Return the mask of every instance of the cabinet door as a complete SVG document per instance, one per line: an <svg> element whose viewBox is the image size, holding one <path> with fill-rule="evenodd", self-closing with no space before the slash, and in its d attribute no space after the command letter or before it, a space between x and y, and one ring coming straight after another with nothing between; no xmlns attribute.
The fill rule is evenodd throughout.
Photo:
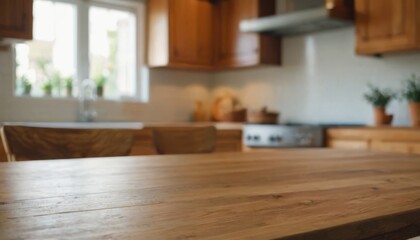
<svg viewBox="0 0 420 240"><path fill-rule="evenodd" d="M420 3L418 0L356 0L357 47L357 53L362 54L379 54L381 53L414 50L419 47L418 30L419 30L418 11Z"/></svg>
<svg viewBox="0 0 420 240"><path fill-rule="evenodd" d="M243 150L242 141L242 130L236 130L232 129L230 130L226 129L228 130L218 130L217 133L217 139L216 143L215 152L239 152Z"/></svg>
<svg viewBox="0 0 420 240"><path fill-rule="evenodd" d="M32 39L32 8L33 0L2 0L0 3L0 37L3 38L29 39Z"/></svg>
<svg viewBox="0 0 420 240"><path fill-rule="evenodd" d="M213 64L214 41L213 20L213 7L210 1L196 0L171 0L169 8L169 31L170 39L169 43L170 53L170 65L180 67L212 68Z"/></svg>
<svg viewBox="0 0 420 240"><path fill-rule="evenodd" d="M368 150L369 148L369 141L363 140L347 140L333 139L329 139L327 142L327 146L328 148L339 149L345 149L364 150Z"/></svg>
<svg viewBox="0 0 420 240"><path fill-rule="evenodd" d="M259 9L258 0L222 0L219 4L217 11L217 15L218 27L217 31L218 39L216 60L219 67L234 67L255 65L259 63L259 50L260 52L259 38L258 34L240 32L239 27L241 21L247 19L253 19L258 17Z"/></svg>

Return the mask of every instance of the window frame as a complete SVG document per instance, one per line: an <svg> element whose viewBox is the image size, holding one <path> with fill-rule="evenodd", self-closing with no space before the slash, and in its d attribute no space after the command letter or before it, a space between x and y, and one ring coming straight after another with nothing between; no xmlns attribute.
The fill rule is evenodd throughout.
<svg viewBox="0 0 420 240"><path fill-rule="evenodd" d="M98 98L97 101L110 102L134 102L147 103L149 100L149 79L148 70L145 64L145 46L146 2L143 0L138 1L128 0L47 0L53 2L73 4L76 10L75 23L76 28L75 45L76 52L75 55L76 76L77 80L75 87L79 90L82 80L90 77L89 40L89 15L90 7L101 7L130 12L135 15L136 31L136 36L135 45L136 49L135 62L135 92L134 96L121 96L118 98ZM16 61L16 57L15 44L13 44L13 49L12 53L13 61L13 96L21 98L42 99L67 100L77 99L79 97L67 97L27 96L16 94L16 87L17 77L16 70L17 66Z"/></svg>

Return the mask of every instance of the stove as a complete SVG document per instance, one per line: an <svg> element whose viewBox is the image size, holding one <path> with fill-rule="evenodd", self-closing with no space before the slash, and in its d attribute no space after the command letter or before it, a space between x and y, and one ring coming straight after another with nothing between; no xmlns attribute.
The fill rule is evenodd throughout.
<svg viewBox="0 0 420 240"><path fill-rule="evenodd" d="M291 148L306 147L304 148L313 147L324 147L324 127L313 125L246 125L244 128L244 142L247 147L264 148Z"/></svg>

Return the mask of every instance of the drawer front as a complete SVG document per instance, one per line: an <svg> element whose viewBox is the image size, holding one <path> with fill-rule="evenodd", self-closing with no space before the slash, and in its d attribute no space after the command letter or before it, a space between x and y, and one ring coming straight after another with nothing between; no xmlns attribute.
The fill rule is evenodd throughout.
<svg viewBox="0 0 420 240"><path fill-rule="evenodd" d="M326 143L329 148L344 149L366 150L370 149L369 148L369 144L368 141L356 140L330 140Z"/></svg>
<svg viewBox="0 0 420 240"><path fill-rule="evenodd" d="M234 140L235 141L217 141L216 146L215 152L237 152L242 151L242 143Z"/></svg>
<svg viewBox="0 0 420 240"><path fill-rule="evenodd" d="M218 130L217 133L216 147L215 152L237 152L242 151L242 130ZM150 127L145 129L139 130L136 134L132 149L130 154L131 156L152 155L158 155L157 151L153 141L153 131Z"/></svg>

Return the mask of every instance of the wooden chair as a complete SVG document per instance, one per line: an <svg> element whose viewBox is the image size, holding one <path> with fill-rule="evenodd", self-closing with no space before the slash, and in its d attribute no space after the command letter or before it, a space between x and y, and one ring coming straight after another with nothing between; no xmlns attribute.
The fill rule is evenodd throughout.
<svg viewBox="0 0 420 240"><path fill-rule="evenodd" d="M3 126L1 131L4 147L9 161L40 160L78 158L100 157L125 156L129 154L133 143L135 130L122 129L73 129L45 128L18 126Z"/></svg>
<svg viewBox="0 0 420 240"><path fill-rule="evenodd" d="M206 153L210 153L215 150L216 140L216 134L217 132L215 127L161 127L159 128L153 129L153 137L156 148L159 154L183 154Z"/></svg>

